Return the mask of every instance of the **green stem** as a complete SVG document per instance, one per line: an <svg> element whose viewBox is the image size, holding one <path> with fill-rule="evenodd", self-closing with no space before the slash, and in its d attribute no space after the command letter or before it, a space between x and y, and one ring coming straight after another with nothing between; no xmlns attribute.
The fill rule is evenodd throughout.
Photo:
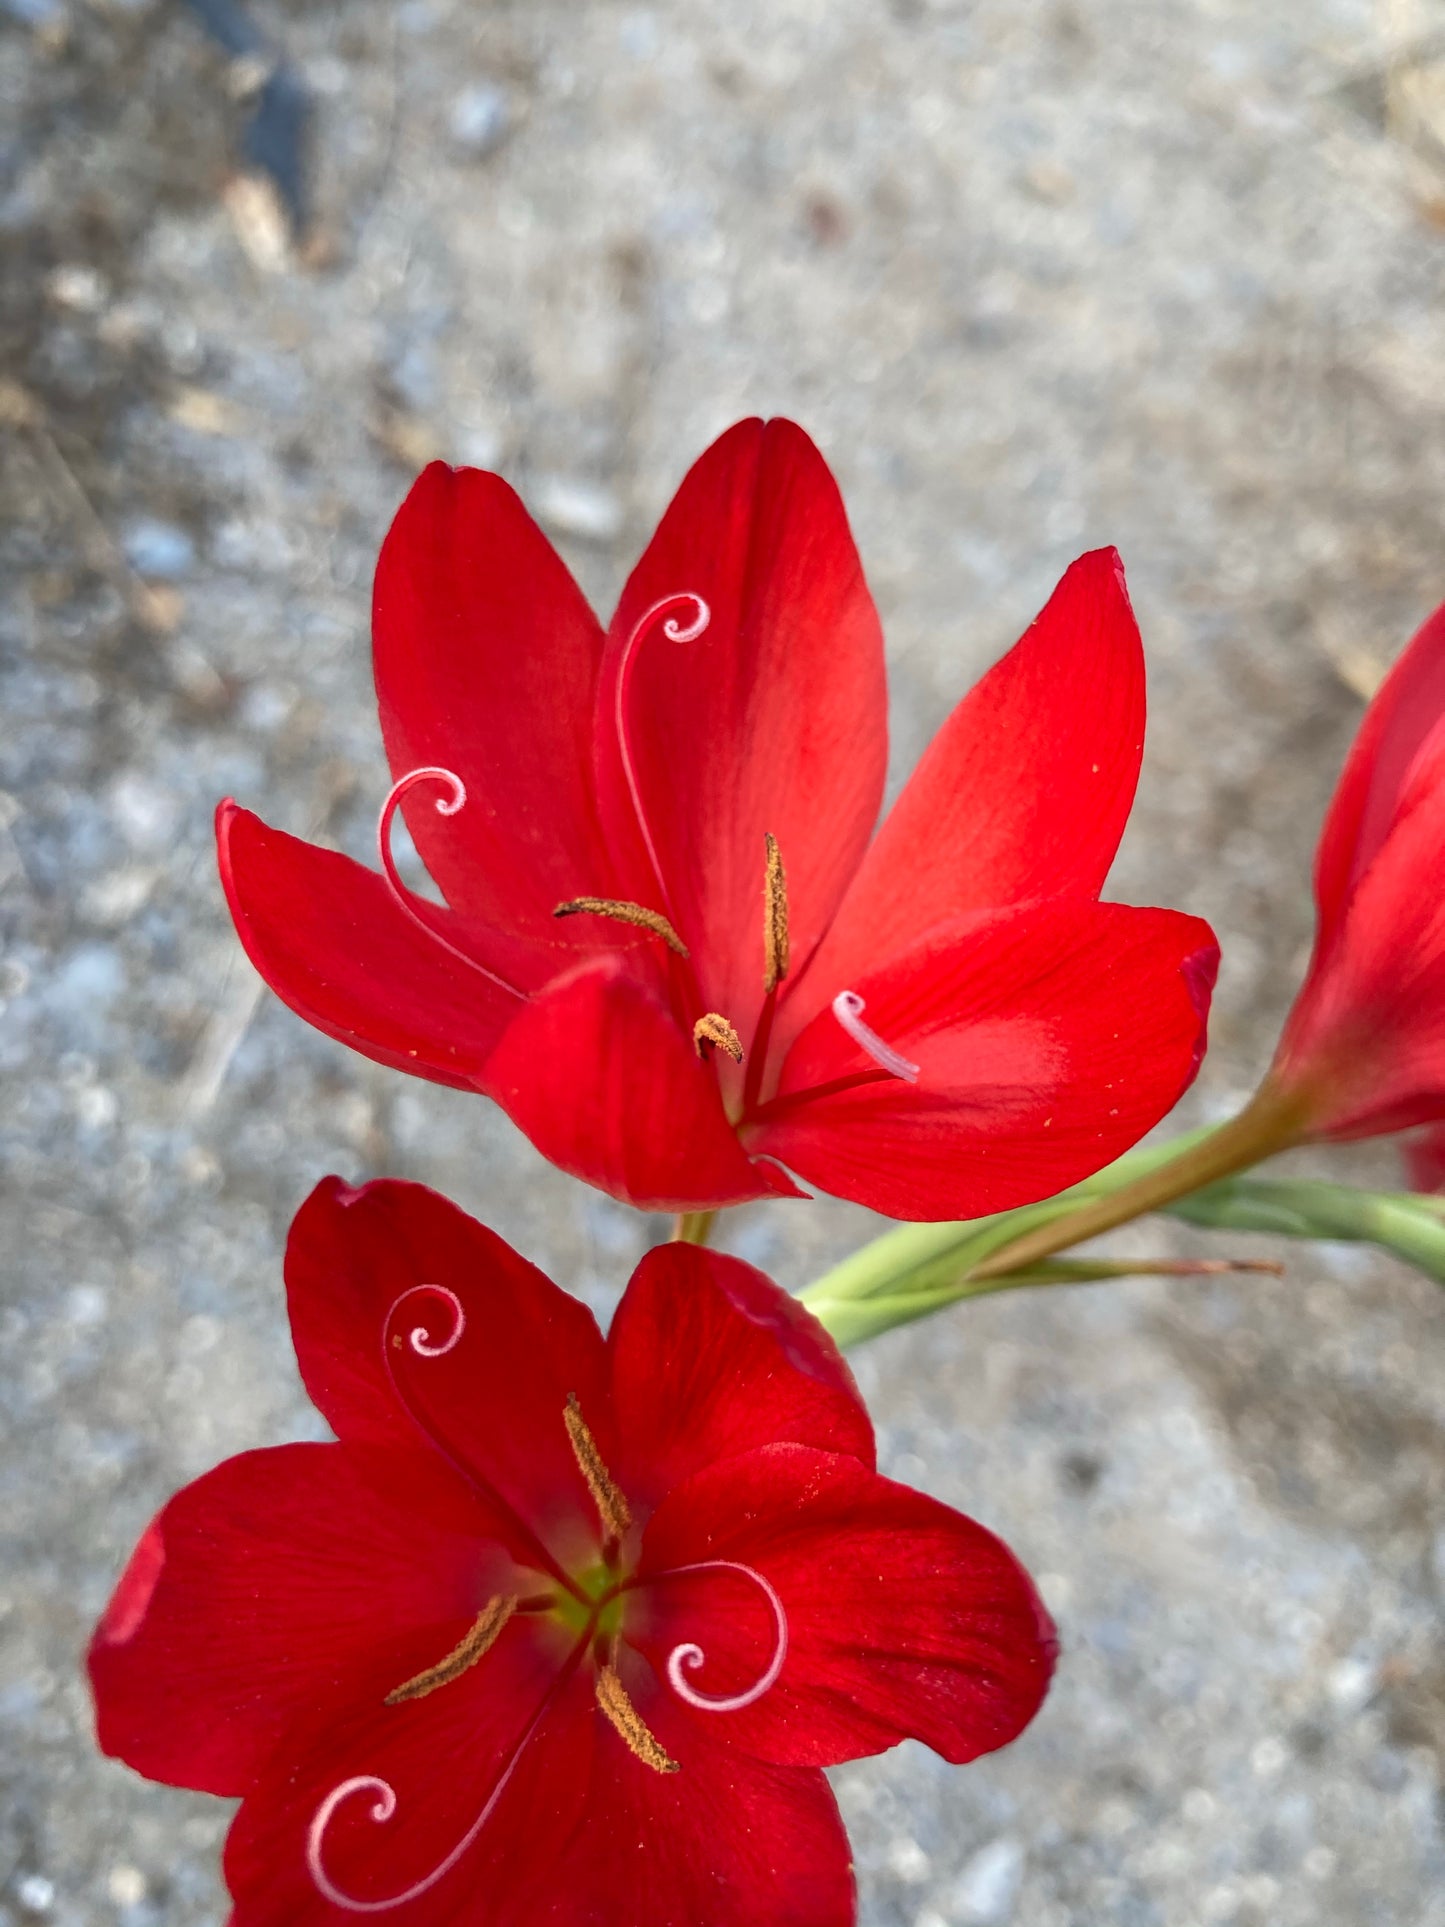
<svg viewBox="0 0 1445 1927"><path fill-rule="evenodd" d="M975 1271L989 1255L1028 1231L1069 1215L1088 1199L1111 1192L1167 1164L1209 1137L1215 1127L1204 1127L1168 1142L1132 1150L1105 1170L1051 1200L972 1220L902 1225L859 1248L802 1293L805 1302L834 1302L944 1290Z"/></svg>
<svg viewBox="0 0 1445 1927"><path fill-rule="evenodd" d="M1409 1193L1378 1193L1316 1180L1263 1180L1231 1179L1168 1206L1171 1216L1206 1228L1270 1233L1298 1238L1370 1242L1398 1256L1435 1280L1445 1282L1445 1216L1440 1199Z"/></svg>
<svg viewBox="0 0 1445 1927"><path fill-rule="evenodd" d="M1301 1141L1307 1108L1300 1098L1267 1080L1243 1112L1149 1171L1086 1202L1021 1235L1010 1237L970 1268L974 1280L989 1280L1033 1267L1040 1260L1146 1214L1167 1208L1180 1198L1233 1175Z"/></svg>
<svg viewBox="0 0 1445 1927"><path fill-rule="evenodd" d="M803 1292L802 1299L843 1349L961 1302L1023 1287L1042 1288L1145 1276L1201 1276L1243 1271L1278 1275L1282 1267L1263 1261L1197 1260L1161 1259L1156 1261L1055 1260L1043 1263L1025 1275L1015 1272L988 1281L961 1277L942 1287L886 1292L859 1299L830 1296L816 1285Z"/></svg>
<svg viewBox="0 0 1445 1927"><path fill-rule="evenodd" d="M679 1213L676 1219L673 1234L673 1240L702 1245L707 1244L719 1213L714 1209Z"/></svg>

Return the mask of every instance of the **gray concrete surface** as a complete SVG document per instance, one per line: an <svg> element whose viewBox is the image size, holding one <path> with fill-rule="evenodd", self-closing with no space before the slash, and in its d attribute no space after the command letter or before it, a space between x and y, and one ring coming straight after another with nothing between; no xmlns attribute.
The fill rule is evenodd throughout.
<svg viewBox="0 0 1445 1927"><path fill-rule="evenodd" d="M319 232L308 263L280 260L263 212L228 182L242 112L191 13L158 0L0 0L0 977L3 1571L0 1575L0 1915L8 1927L188 1927L221 1919L222 1804L151 1787L95 1756L77 1656L135 1533L173 1487L235 1449L313 1432L280 1320L279 1247L293 1207L322 1172L415 1174L447 1190L604 1310L656 1226L559 1178L487 1106L369 1067L258 995L222 911L209 820L223 791L362 854L385 784L367 678L366 608L371 559L412 469L430 452L500 466L549 520L589 589L607 603L686 461L739 412L787 410L818 436L842 479L889 638L897 770L1083 546L1112 539L1124 550L1151 658L1152 721L1145 779L1115 889L1212 916L1225 942L1214 1051L1187 1116L1237 1098L1265 1057L1309 940L1305 872L1318 818L1370 678L1445 588L1445 12L1424 0L767 0L397 0L270 8L262 17L316 90ZM1067 1647L1056 1693L1019 1746L963 1773L914 1748L839 1773L868 1927L1440 1926L1445 1300L1421 1279L1352 1251L1289 1251L1289 1277L989 1301L860 1355L889 1468L994 1523L1042 1575ZM727 1241L798 1285L870 1228L861 1212L823 1203L740 1213ZM1383 1149L1329 1167L1389 1173ZM1188 1248L1151 1227L1124 1248Z"/></svg>

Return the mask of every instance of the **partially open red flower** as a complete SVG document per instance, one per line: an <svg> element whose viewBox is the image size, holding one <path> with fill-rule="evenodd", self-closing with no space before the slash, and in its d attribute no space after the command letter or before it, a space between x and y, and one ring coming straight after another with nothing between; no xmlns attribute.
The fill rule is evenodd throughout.
<svg viewBox="0 0 1445 1927"><path fill-rule="evenodd" d="M882 638L835 484L812 443L791 423L747 421L723 435L686 477L604 634L551 547L498 476L433 465L414 486L383 547L374 593L375 678L394 785L380 819L382 875L285 835L228 802L218 814L222 875L239 934L258 970L300 1015L382 1062L495 1097L546 1155L567 1170L645 1208L722 1205L797 1188L781 1169L896 1216L939 1219L1010 1207L1055 1192L1118 1156L1171 1107L1198 1067L1217 952L1207 925L1170 911L1098 903L1136 787L1144 724L1143 658L1117 555L1101 550L1075 563L1027 635L957 707L875 838L887 759ZM411 895L395 872L388 829L398 806L447 907Z"/></svg>
<svg viewBox="0 0 1445 1927"><path fill-rule="evenodd" d="M750 1266L682 1244L654 1249L636 1270L605 1342L589 1312L457 1207L418 1186L386 1181L355 1190L325 1180L296 1218L286 1258L291 1318L303 1379L340 1442L287 1446L234 1458L180 1492L143 1536L96 1634L89 1657L102 1747L153 1778L244 1799L225 1852L237 1927L312 1927L360 1914L491 1927L835 1927L854 1918L848 1846L822 1767L916 1737L957 1763L1011 1741L1041 1704L1055 1655L1051 1627L1025 1574L1001 1542L966 1518L875 1473L872 1429L846 1366L817 1321Z"/></svg>
<svg viewBox="0 0 1445 1927"><path fill-rule="evenodd" d="M1445 1120L1445 611L1444 607L1431 615L1394 667L1366 712L1327 816L1316 859L1317 935L1308 974L1285 1026L1269 1083L1299 1106L1304 1136L1346 1140Z"/></svg>

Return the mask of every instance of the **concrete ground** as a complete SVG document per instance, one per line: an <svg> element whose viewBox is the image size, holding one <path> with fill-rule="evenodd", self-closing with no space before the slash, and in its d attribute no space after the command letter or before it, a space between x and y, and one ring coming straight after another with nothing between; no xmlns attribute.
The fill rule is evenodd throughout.
<svg viewBox="0 0 1445 1927"><path fill-rule="evenodd" d="M321 1173L416 1175L451 1193L603 1310L659 1227L559 1177L485 1104L374 1068L305 1028L253 982L223 910L211 850L211 806L230 791L282 824L364 854L385 783L367 675L367 593L377 543L417 464L433 453L503 469L605 606L687 461L738 413L785 410L814 432L840 476L888 634L899 773L976 672L1018 633L1074 553L1107 539L1123 549L1150 656L1152 719L1143 789L1113 888L1211 916L1225 946L1212 1053L1186 1118L1235 1102L1265 1061L1309 943L1308 854L1365 689L1445 588L1445 12L1436 0L730 0L348 0L258 13L316 97L315 222L302 260L234 166L248 108L192 11L157 0L0 0L0 1126L4 1455L0 1475L0 1916L8 1927L182 1927L221 1920L222 1803L153 1787L95 1755L77 1657L136 1532L175 1486L236 1449L315 1432L282 1327L278 1255L292 1210ZM1287 1278L1123 1286L968 1307L857 1355L890 1469L993 1523L1040 1574L1066 1643L1056 1691L1018 1746L964 1772L912 1747L838 1773L868 1926L1441 1927L1443 1891L1445 1298L1405 1270L1353 1250L1287 1250ZM823 1202L739 1213L725 1241L799 1285L871 1229L862 1212ZM1392 1154L1377 1147L1327 1167L1389 1180ZM1183 1234L1150 1226L1120 1248L1188 1250Z"/></svg>

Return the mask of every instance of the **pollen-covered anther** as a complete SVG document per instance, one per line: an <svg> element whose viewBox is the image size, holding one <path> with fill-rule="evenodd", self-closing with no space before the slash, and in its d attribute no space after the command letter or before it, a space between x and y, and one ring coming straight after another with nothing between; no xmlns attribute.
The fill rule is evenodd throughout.
<svg viewBox="0 0 1445 1927"><path fill-rule="evenodd" d="M390 1691L385 1697L385 1705L394 1705L422 1698L457 1678L485 1655L494 1644L518 1605L518 1600L511 1596L494 1596L486 1604L460 1642L436 1664Z"/></svg>
<svg viewBox="0 0 1445 1927"><path fill-rule="evenodd" d="M612 1478L602 1458L595 1441L583 1417L575 1394L569 1394L564 1411L564 1422L578 1465L589 1488L605 1531L613 1540L620 1540L632 1524L630 1509L625 1496Z"/></svg>
<svg viewBox="0 0 1445 1927"><path fill-rule="evenodd" d="M615 1669L609 1665L602 1665L597 1672L595 1690L598 1705L635 1757L659 1773L671 1774L680 1771L680 1765L670 1757L639 1715Z"/></svg>
<svg viewBox="0 0 1445 1927"><path fill-rule="evenodd" d="M771 832L765 832L764 991L769 995L787 977L789 965L789 939L786 876L777 840Z"/></svg>
<svg viewBox="0 0 1445 1927"><path fill-rule="evenodd" d="M723 1050L739 1064L743 1061L744 1053L743 1046L736 1030L728 1020L719 1014L710 1012L698 1019L694 1026L693 1039L698 1056L705 1060L714 1048Z"/></svg>
<svg viewBox="0 0 1445 1927"><path fill-rule="evenodd" d="M686 960L690 952L666 917L659 912L629 901L585 896L564 901L554 908L553 916L559 918L582 914L605 916L648 931L657 936L676 954Z"/></svg>

